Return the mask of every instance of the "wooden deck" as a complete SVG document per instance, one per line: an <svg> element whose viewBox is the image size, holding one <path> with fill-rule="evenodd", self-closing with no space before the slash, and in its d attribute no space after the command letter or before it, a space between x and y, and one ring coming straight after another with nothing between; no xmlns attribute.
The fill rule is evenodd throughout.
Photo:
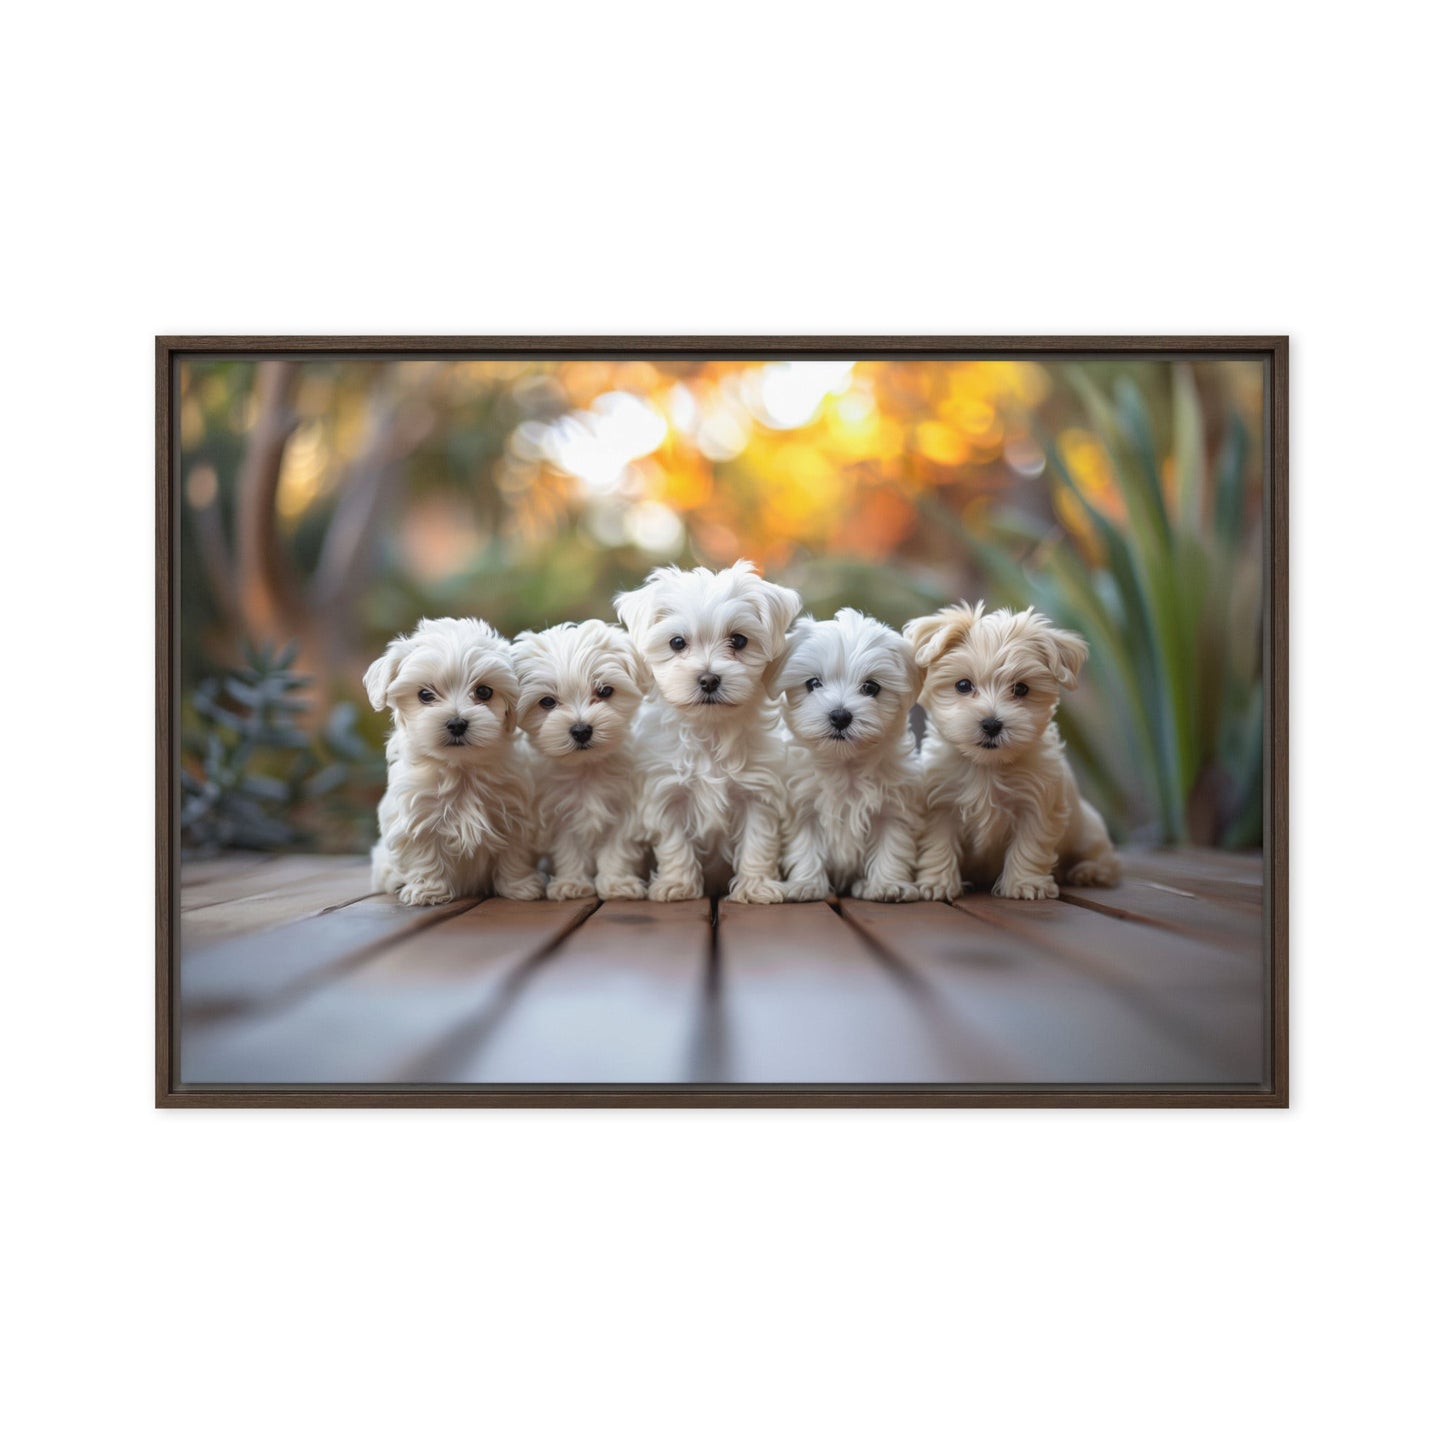
<svg viewBox="0 0 1445 1445"><path fill-rule="evenodd" d="M895 907L851 901L753 908L724 903L523 903L487 899L416 911L370 893L366 860L357 858L232 856L182 867L175 1028L177 1089L461 1085L837 1084L1260 1089L1268 1077L1269 1004L1260 859L1187 851L1126 855L1126 883L1116 890L1068 890L1058 903L1011 903L985 897Z"/></svg>

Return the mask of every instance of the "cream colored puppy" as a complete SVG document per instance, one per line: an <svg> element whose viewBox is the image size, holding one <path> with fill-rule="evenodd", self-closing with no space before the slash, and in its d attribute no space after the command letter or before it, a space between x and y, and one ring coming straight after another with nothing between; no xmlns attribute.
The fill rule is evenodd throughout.
<svg viewBox="0 0 1445 1445"><path fill-rule="evenodd" d="M388 784L379 809L380 839L373 850L373 885L378 891L397 892L404 905L435 905L462 896L495 894L514 899L541 898L544 886L536 867L532 789L526 763L514 747L518 686L508 641L479 619L423 619L413 634L396 638L365 674L364 687L375 710L391 709L394 727L387 743Z"/></svg>
<svg viewBox="0 0 1445 1445"><path fill-rule="evenodd" d="M534 755L541 851L550 859L552 877L546 889L548 899L646 897L641 848L631 816L637 790L632 724L648 682L643 662L624 630L595 619L517 635L513 645L520 692L518 715Z"/></svg>
<svg viewBox="0 0 1445 1445"><path fill-rule="evenodd" d="M798 901L823 899L831 892L884 902L914 901L920 896L914 882L917 819L921 811L921 789L907 713L918 695L920 676L910 648L897 632L851 608L842 608L830 622L799 618L789 636L787 650L773 677L773 688L784 697L784 715L792 740L789 750L785 857L788 898Z"/></svg>
<svg viewBox="0 0 1445 1445"><path fill-rule="evenodd" d="M652 847L656 863L647 896L656 901L698 898L731 882L729 896L740 903L784 902L780 863L785 747L776 704L768 697L764 675L783 650L786 630L802 607L798 593L764 580L749 561L721 569L663 567L653 571L643 585L614 599L618 614L648 665L654 690L637 718L638 748L643 767L637 817L638 840Z"/></svg>
<svg viewBox="0 0 1445 1445"><path fill-rule="evenodd" d="M1119 881L1119 863L1099 813L1081 798L1053 718L1063 689L1073 689L1088 646L1078 635L1057 629L1031 608L1016 614L1004 609L986 613L981 604L948 608L908 623L903 632L924 675L921 700L931 723L921 753L927 809L919 857L918 882L923 898L952 899L968 885L989 887L999 896L1017 899L1056 898L1059 879L1077 885L1111 885Z"/></svg>

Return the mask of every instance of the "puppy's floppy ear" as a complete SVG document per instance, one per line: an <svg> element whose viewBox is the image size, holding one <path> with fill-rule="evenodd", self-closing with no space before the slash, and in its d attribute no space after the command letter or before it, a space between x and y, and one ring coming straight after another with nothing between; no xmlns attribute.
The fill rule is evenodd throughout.
<svg viewBox="0 0 1445 1445"><path fill-rule="evenodd" d="M1078 684L1078 674L1088 655L1088 645L1084 638L1073 632L1046 625L1041 634L1040 641L1048 669L1065 689L1075 689Z"/></svg>
<svg viewBox="0 0 1445 1445"><path fill-rule="evenodd" d="M754 597L764 629L767 633L771 652L775 655L784 649L784 641L789 627L801 612L803 604L800 594L789 588L759 578L754 589ZM739 563L735 566L756 572L751 563Z"/></svg>
<svg viewBox="0 0 1445 1445"><path fill-rule="evenodd" d="M763 684L768 697L777 698L784 690L782 679L787 666L798 646L812 631L817 624L810 615L797 618L784 640L784 644L766 666L763 676Z"/></svg>
<svg viewBox="0 0 1445 1445"><path fill-rule="evenodd" d="M537 641L537 634L529 629L516 634L509 644L509 649L514 670L517 674L519 687L521 686L523 673L526 665L536 659L540 651Z"/></svg>
<svg viewBox="0 0 1445 1445"><path fill-rule="evenodd" d="M924 673L941 657L964 641L972 630L982 612L983 604L979 603L976 607L958 606L948 607L928 616L911 620L903 629L903 635L912 650L915 663Z"/></svg>
<svg viewBox="0 0 1445 1445"><path fill-rule="evenodd" d="M517 705L522 699L522 674L517 666L520 660L519 653L529 651L530 643L517 644L525 637L536 636L524 631L509 641L499 633L496 641L501 643L501 664L495 668L488 668L493 694L501 698L501 727L506 734L517 733Z"/></svg>
<svg viewBox="0 0 1445 1445"><path fill-rule="evenodd" d="M902 659L906 680L906 706L911 707L918 702L921 693L923 678L923 671L913 657L909 648L905 646L902 651Z"/></svg>
<svg viewBox="0 0 1445 1445"><path fill-rule="evenodd" d="M650 671L638 648L626 631L621 628L610 628L610 645L630 679L642 694L646 694L651 682Z"/></svg>
<svg viewBox="0 0 1445 1445"><path fill-rule="evenodd" d="M378 711L386 710L388 692L400 669L402 661L411 648L413 638L404 634L398 636L390 643L381 657L370 665L363 677L363 685L371 705Z"/></svg>
<svg viewBox="0 0 1445 1445"><path fill-rule="evenodd" d="M632 591L617 594L614 598L614 606L620 621L634 642L640 645L643 637L656 618L655 604L657 585L656 581L657 573L653 573L644 585Z"/></svg>
<svg viewBox="0 0 1445 1445"><path fill-rule="evenodd" d="M510 642L502 639L507 653L502 668L492 673L494 692L503 702L502 722L505 734L509 735L515 732L517 725L517 707L521 693L521 681L517 670L518 644L523 638L533 636L528 633L523 633Z"/></svg>

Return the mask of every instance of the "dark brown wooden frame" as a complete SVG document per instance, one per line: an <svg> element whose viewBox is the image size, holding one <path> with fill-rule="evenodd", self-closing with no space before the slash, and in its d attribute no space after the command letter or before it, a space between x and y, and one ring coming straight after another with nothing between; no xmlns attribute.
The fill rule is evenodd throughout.
<svg viewBox="0 0 1445 1445"><path fill-rule="evenodd" d="M1061 337L194 337L156 338L157 702L156 1104L167 1107L738 1107L1284 1107L1288 1096L1288 337L1247 336ZM1266 363L1268 492L1265 513L1265 879L1265 927L1271 983L1271 1085L1262 1090L924 1087L836 1087L671 1085L651 1087L466 1087L176 1090L173 1081L173 973L178 932L178 835L175 538L178 526L173 466L172 404L175 362L185 357L300 353L319 356L517 355L546 356L613 355L623 352L661 357L743 357L776 353L839 357L1040 355L1046 357L1124 354L1161 359L1192 354L1230 354Z"/></svg>

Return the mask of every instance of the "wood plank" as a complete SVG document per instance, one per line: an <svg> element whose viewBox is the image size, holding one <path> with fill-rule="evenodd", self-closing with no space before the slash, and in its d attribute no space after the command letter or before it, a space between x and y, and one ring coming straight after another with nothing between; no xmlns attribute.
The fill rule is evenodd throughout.
<svg viewBox="0 0 1445 1445"><path fill-rule="evenodd" d="M297 855L218 858L184 868L179 976L181 1080L193 1084L776 1082L780 1083L1139 1084L1252 1084L1263 1076L1267 1012L1260 858L1190 850L1125 855L1125 882L1118 890L1067 890L1063 902L1031 905L969 895L957 905L812 904L753 909L722 902L715 933L710 904L570 904L462 901L437 910L405 910L393 899L370 897L367 859Z"/></svg>
<svg viewBox="0 0 1445 1445"><path fill-rule="evenodd" d="M824 902L751 908L723 901L718 908L720 986L712 1003L718 1044L705 1078L742 1083L904 1083L954 1081L993 1076L1006 1062L992 1055L986 1038L952 1010L939 1007L939 998L910 965L883 956ZM894 906L897 927L905 908Z"/></svg>
<svg viewBox="0 0 1445 1445"><path fill-rule="evenodd" d="M409 1076L458 1082L511 1083L654 1083L686 1081L694 1073L693 1056L700 1047L699 1015L707 985L712 949L711 904L707 899L673 903L607 901L551 954L515 979L505 1008L476 1019L469 1036L463 1031L449 1042L444 1055L414 1065Z"/></svg>
<svg viewBox="0 0 1445 1445"><path fill-rule="evenodd" d="M1262 881L1264 870L1263 852L1259 849L1234 851L1188 844L1182 844L1151 850L1147 856L1166 862L1173 862L1200 875L1243 882Z"/></svg>
<svg viewBox="0 0 1445 1445"><path fill-rule="evenodd" d="M938 1002L937 1007L952 1014L969 1036L982 1041L957 1075L957 1082L1023 1085L1170 1085L1220 1083L1229 1079L1215 1055L1174 1033L1160 1028L1148 1010L1138 1010L1127 995L1063 965L1016 934L978 920L940 902L897 907L848 899L841 905L844 918L884 952L913 964Z"/></svg>
<svg viewBox="0 0 1445 1445"><path fill-rule="evenodd" d="M475 1037L525 981L528 969L597 907L595 901L556 903L489 899L420 933L407 934L389 947L271 1012L254 1012L185 1027L182 1052L182 1078L190 1084L348 1084L455 1081L447 1061L475 1051Z"/></svg>
<svg viewBox="0 0 1445 1445"><path fill-rule="evenodd" d="M354 855L274 855L265 862L193 882L183 878L179 906L183 913L263 894L276 892L301 881L329 874L364 871L368 860Z"/></svg>
<svg viewBox="0 0 1445 1445"><path fill-rule="evenodd" d="M369 869L363 866L309 875L283 886L238 899L182 913L179 921L182 953L216 945L228 940L264 934L268 930L339 908L367 897L372 893Z"/></svg>
<svg viewBox="0 0 1445 1445"><path fill-rule="evenodd" d="M1170 849L1144 853L1127 852L1122 855L1125 878L1137 878L1179 889L1200 897L1262 907L1264 896L1262 859L1257 855L1237 855L1201 850Z"/></svg>
<svg viewBox="0 0 1445 1445"><path fill-rule="evenodd" d="M1140 922L1221 943L1262 949L1264 924L1262 910L1252 905L1201 897L1178 888L1127 875L1115 888L1061 888L1060 897L1064 902L1122 919Z"/></svg>
<svg viewBox="0 0 1445 1445"><path fill-rule="evenodd" d="M179 882L182 890L251 871L276 861L281 855L249 851L235 851L199 859L182 859L178 870Z"/></svg>
<svg viewBox="0 0 1445 1445"><path fill-rule="evenodd" d="M1253 1083L1264 1078L1267 1006L1262 934L1257 949L1239 945L1227 948L1127 920L1116 919L1062 902L1019 902L969 894L952 905L958 910L1007 931L1081 977L1114 990L1183 1044L1207 1052L1228 1080Z"/></svg>
<svg viewBox="0 0 1445 1445"><path fill-rule="evenodd" d="M179 1004L187 1019L214 1018L251 1009L273 1007L388 944L429 929L477 905L477 899L463 899L433 908L407 908L390 895L379 895L272 929L263 935L243 935L206 948L182 952L179 964Z"/></svg>

